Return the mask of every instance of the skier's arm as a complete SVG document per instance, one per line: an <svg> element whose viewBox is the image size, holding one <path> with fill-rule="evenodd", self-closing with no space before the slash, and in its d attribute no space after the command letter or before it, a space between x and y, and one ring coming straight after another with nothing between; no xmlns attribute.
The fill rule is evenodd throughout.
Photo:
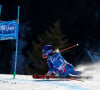
<svg viewBox="0 0 100 90"><path fill-rule="evenodd" d="M47 75L51 75L53 72L53 65L48 59L48 63L47 61L49 69L49 71L47 73Z"/></svg>

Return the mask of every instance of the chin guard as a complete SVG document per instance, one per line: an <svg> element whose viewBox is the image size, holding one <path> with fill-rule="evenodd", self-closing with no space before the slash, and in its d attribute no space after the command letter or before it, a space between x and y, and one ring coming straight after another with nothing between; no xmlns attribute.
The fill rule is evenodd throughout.
<svg viewBox="0 0 100 90"><path fill-rule="evenodd" d="M44 54L42 54L42 57L45 59L48 57Z"/></svg>

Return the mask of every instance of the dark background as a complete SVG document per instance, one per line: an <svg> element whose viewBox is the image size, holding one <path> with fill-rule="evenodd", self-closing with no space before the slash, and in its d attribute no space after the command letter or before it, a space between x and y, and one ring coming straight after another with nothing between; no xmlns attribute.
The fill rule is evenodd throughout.
<svg viewBox="0 0 100 90"><path fill-rule="evenodd" d="M79 43L80 45L80 50L81 50L86 47L86 43L89 42L90 47L98 46L100 43L100 6L100 1L92 0L18 0L1 0L0 3L1 4L3 5L2 10L1 16L1 20L12 20L17 18L17 6L20 5L20 25L21 25L26 22L30 22L29 23L30 28L32 28L31 32L27 34L27 38L29 44L33 38L34 39L37 40L37 35L44 32L52 23L58 19L60 19L61 25L61 27L63 31L66 35L70 43ZM5 46L3 45L5 44L1 45L1 48ZM15 49L13 45L13 50L15 50ZM12 40L11 43L13 42L14 43ZM4 55L6 55L5 53ZM9 73L9 70L8 71Z"/></svg>
<svg viewBox="0 0 100 90"><path fill-rule="evenodd" d="M31 27L33 28L34 34L35 35L45 30L48 26L49 25L55 20L59 18L61 21L63 31L67 34L68 38L73 41L74 40L80 41L81 40L86 39L88 35L91 35L97 39L98 39L100 31L99 29L100 27L99 28L100 21L99 23L100 17L99 19L100 11L100 2L95 0L75 0L77 1L71 0L36 0L25 0L21 1L11 0L3 0L5 1L1 1L1 3L3 6L2 15L2 19L5 20L11 20L16 18L17 16L17 5L20 5L21 9L20 10L20 23L22 23L26 21L30 21L31 23Z"/></svg>

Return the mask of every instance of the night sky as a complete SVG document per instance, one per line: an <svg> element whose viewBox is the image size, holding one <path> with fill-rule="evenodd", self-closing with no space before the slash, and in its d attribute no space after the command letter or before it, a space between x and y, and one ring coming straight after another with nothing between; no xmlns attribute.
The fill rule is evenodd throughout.
<svg viewBox="0 0 100 90"><path fill-rule="evenodd" d="M32 27L33 32L33 36L36 37L37 35L38 34L45 31L52 23L58 19L60 19L61 23L61 27L63 31L67 36L70 42L78 42L86 40L89 36L89 35L99 40L100 26L99 27L100 21L99 15L100 9L100 4L99 0L97 3L95 0L18 0L20 1L12 0L2 0L1 3L3 6L2 13L2 17L1 15L2 20L11 20L16 18L17 16L17 5L20 5L21 9L20 10L20 24L21 24L28 21L30 22L30 27Z"/></svg>

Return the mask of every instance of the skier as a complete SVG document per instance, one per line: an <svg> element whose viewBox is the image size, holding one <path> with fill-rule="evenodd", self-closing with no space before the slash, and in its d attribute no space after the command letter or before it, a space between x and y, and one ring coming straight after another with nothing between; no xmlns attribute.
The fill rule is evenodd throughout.
<svg viewBox="0 0 100 90"><path fill-rule="evenodd" d="M60 77L67 77L71 74L74 75L78 75L82 73L79 71L75 71L73 65L66 61L62 56L59 50L60 49L53 50L55 49L51 46L53 45L44 45L42 49L43 56L44 54L47 58L47 62L49 67L49 69L47 73L46 76L50 76L51 74L55 74Z"/></svg>

